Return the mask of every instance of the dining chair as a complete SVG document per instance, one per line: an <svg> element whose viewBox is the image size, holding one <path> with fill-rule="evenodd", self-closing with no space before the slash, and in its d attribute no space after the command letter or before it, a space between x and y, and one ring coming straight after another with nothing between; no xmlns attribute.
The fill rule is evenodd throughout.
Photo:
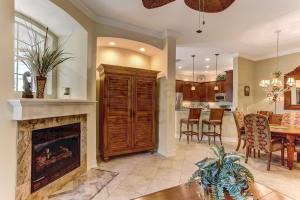
<svg viewBox="0 0 300 200"><path fill-rule="evenodd" d="M292 112L290 113L284 113L282 118L282 125L285 126L300 126L300 112ZM297 153L297 162L300 162L300 137L297 137L295 143L295 150Z"/></svg>
<svg viewBox="0 0 300 200"><path fill-rule="evenodd" d="M186 135L187 137L187 142L189 145L189 138L191 135L191 141L194 134L195 136L196 134L199 143L200 141L199 136L200 132L199 129L200 124L200 120L202 109L200 108L190 108L189 110L189 114L187 119L181 119L180 122L180 136L179 141L181 140L182 134ZM186 124L187 129L184 132L182 129L183 124ZM197 132L194 132L193 128L195 124L197 128Z"/></svg>
<svg viewBox="0 0 300 200"><path fill-rule="evenodd" d="M269 171L272 157L272 153L277 151L281 151L281 163L284 167L284 145L281 139L272 139L269 124L268 118L264 116L259 114L249 114L244 117L245 130L247 143L246 144L246 158L245 163L247 163L251 150L258 151L259 154L261 152L259 151L265 152L268 156L267 170Z"/></svg>
<svg viewBox="0 0 300 200"><path fill-rule="evenodd" d="M244 142L243 148L245 148L246 144L246 137L244 123L244 113L239 111L235 111L234 113L233 111L233 114L237 130L238 136L238 142L236 150L237 151L239 150L242 139Z"/></svg>
<svg viewBox="0 0 300 200"><path fill-rule="evenodd" d="M299 139L295 141L295 150L297 153L297 162L300 162L300 137Z"/></svg>
<svg viewBox="0 0 300 200"><path fill-rule="evenodd" d="M257 111L257 114L263 115L267 117L268 120L270 120L270 119L273 114L273 112L271 111Z"/></svg>
<svg viewBox="0 0 300 200"><path fill-rule="evenodd" d="M208 120L206 119L202 120L202 127L201 142L203 138L203 135L206 135L208 138L209 144L210 146L210 137L213 136L214 138L214 143L215 145L216 136L219 136L220 142L222 146L222 128L224 112L224 109L218 108L211 108L210 111L209 119ZM204 130L204 125L206 125L208 126L208 130L206 133ZM219 127L219 134L216 130L217 127ZM213 127L213 131L211 131L211 127Z"/></svg>
<svg viewBox="0 0 300 200"><path fill-rule="evenodd" d="M269 120L269 123L272 124L277 125L281 125L282 123L283 115L281 114L275 114L271 115L271 116Z"/></svg>
<svg viewBox="0 0 300 200"><path fill-rule="evenodd" d="M290 113L284 113L282 119L282 125L285 126L300 126L300 112L292 112Z"/></svg>

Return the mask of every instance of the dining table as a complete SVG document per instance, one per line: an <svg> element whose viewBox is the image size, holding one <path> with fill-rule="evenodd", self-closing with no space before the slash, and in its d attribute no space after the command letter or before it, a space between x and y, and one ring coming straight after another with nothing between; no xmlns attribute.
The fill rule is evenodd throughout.
<svg viewBox="0 0 300 200"><path fill-rule="evenodd" d="M295 141L297 137L300 137L300 126L296 126L290 125L292 126L286 126L280 125L270 124L270 129L272 136L278 136L285 137L287 140L287 167L291 170L293 167L294 160L295 146Z"/></svg>
<svg viewBox="0 0 300 200"><path fill-rule="evenodd" d="M180 185L149 194L144 196L133 199L131 200L205 200L199 196L199 187L200 186L195 183L191 185L190 186L185 184ZM292 200L292 199L284 195L265 186L255 182L255 183L251 184L249 189L252 197L247 198L248 200L252 199L253 200ZM225 200L230 200L233 198L231 198L227 195L225 195Z"/></svg>

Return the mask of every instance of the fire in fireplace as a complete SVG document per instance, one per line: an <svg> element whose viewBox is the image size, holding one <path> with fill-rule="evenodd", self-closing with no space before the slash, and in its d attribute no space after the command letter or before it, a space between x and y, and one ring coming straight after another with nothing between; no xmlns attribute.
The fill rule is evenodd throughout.
<svg viewBox="0 0 300 200"><path fill-rule="evenodd" d="M32 193L61 177L76 168L80 166L80 123L70 124L61 126L42 129L32 131L32 159L31 182L31 191Z"/></svg>

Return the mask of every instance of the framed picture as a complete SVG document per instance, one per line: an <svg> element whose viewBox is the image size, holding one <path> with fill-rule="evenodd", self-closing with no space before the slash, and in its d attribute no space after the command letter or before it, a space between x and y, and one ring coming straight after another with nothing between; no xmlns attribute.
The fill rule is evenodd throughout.
<svg viewBox="0 0 300 200"><path fill-rule="evenodd" d="M250 86L244 86L244 96L250 96Z"/></svg>

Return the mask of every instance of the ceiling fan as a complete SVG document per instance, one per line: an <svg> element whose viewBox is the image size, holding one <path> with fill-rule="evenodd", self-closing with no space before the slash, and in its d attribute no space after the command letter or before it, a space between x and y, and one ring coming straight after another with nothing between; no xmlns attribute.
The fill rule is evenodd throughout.
<svg viewBox="0 0 300 200"><path fill-rule="evenodd" d="M228 8L235 0L184 0L185 4L192 9L202 12L210 13L214 13L221 12ZM151 9L160 7L175 1L177 0L142 0L143 2L144 7L148 9Z"/></svg>
<svg viewBox="0 0 300 200"><path fill-rule="evenodd" d="M203 32L203 28L206 23L205 20L204 13L216 13L221 12L228 8L235 0L184 0L185 4L192 9L193 9L199 12L199 23L198 28L195 33L201 33ZM177 0L142 0L145 8L150 9L157 8L173 2Z"/></svg>

